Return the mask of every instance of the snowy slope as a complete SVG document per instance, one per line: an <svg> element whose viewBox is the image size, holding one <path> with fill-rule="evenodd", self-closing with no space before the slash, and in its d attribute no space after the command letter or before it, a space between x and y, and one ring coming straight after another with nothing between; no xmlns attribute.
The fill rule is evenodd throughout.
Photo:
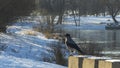
<svg viewBox="0 0 120 68"><path fill-rule="evenodd" d="M7 49L6 47L5 52L9 55L15 56L21 58L28 58L36 60L43 60L45 56L49 56L49 57L53 55L54 54L50 54L52 53L48 51L53 50L48 46L46 45L48 44L54 41L54 40L49 39L45 38L45 36L39 32L32 30L32 27L36 25L36 23L32 22L31 23L27 22L18 22L20 23L16 23L12 26L9 26L7 30L8 34L0 34L0 40L2 40L1 44L3 44L7 46ZM34 32L32 34L28 33L30 32Z"/></svg>
<svg viewBox="0 0 120 68"><path fill-rule="evenodd" d="M48 39L41 33L33 30L33 27L39 24L38 22L18 22L12 25L13 26L8 26L7 31L6 29L7 33L8 34L0 33L0 48L2 47L6 48L1 51L0 49L0 68L4 68L2 67L9 68L64 68L66 67L59 66L57 65L44 62L42 61L47 61L54 62L56 61L50 60L54 58L54 55L50 46L47 46L53 42L57 41L56 40L50 39Z"/></svg>
<svg viewBox="0 0 120 68"><path fill-rule="evenodd" d="M5 44L4 45L8 47L5 49L5 51L6 53L10 55L22 58L30 58L36 60L41 60L45 57L43 56L49 56L47 55L51 56L52 55L51 52L48 51L52 49L48 46L47 47L47 43L53 42L51 41L53 40L49 40L43 37L44 36L38 36L40 35L36 36L22 35L16 35L18 34L14 35L11 35L1 34L0 37L2 41L1 44Z"/></svg>
<svg viewBox="0 0 120 68"><path fill-rule="evenodd" d="M29 60L31 59L18 58L11 56L7 56L9 55L5 56L7 55L0 55L0 68L68 68L63 66L58 65L45 62L39 62L41 61L37 62L39 61Z"/></svg>

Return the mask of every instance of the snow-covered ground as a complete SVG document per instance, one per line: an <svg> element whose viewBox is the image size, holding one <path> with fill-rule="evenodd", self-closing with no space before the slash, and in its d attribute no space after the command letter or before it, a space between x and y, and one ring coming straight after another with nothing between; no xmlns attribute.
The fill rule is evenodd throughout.
<svg viewBox="0 0 120 68"><path fill-rule="evenodd" d="M105 30L105 25L108 23L113 23L114 22L112 18L109 16L104 17L102 16L94 17L96 16L91 16L83 17L83 15L80 19L80 26L75 27L77 26L75 26L75 22L73 17L68 17L70 16L66 17L65 17L64 21L65 19L64 23L65 24L61 26L64 26L64 29L75 29L88 30ZM78 18L80 17L76 17L76 20L79 26L79 19ZM117 16L116 18L119 22L120 20L120 16Z"/></svg>
<svg viewBox="0 0 120 68"><path fill-rule="evenodd" d="M12 56L4 55L0 55L0 68L68 68L63 66L58 65L45 62L32 60L32 59L19 58Z"/></svg>
<svg viewBox="0 0 120 68"><path fill-rule="evenodd" d="M48 39L41 33L33 30L33 26L34 27L40 23L36 22L18 22L12 25L13 26L8 26L7 31L6 29L7 33L8 34L0 33L0 68L29 68L65 68L67 67L60 66L58 65L45 62L43 61L47 61L56 62L52 60L51 59L55 58L53 52L50 52L54 50L49 46L47 45L49 44L56 41L57 40L52 39Z"/></svg>

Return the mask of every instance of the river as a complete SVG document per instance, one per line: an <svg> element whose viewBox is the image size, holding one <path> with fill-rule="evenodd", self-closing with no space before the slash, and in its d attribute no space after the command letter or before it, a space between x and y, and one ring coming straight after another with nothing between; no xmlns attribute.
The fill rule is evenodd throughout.
<svg viewBox="0 0 120 68"><path fill-rule="evenodd" d="M120 30L87 30L73 29L62 29L61 32L62 33L64 34L67 33L71 34L72 39L78 44L80 44L84 46L84 42L85 43L89 45L91 43L97 44L95 45L98 46L102 47L103 50L102 53L105 54L112 56L120 56L120 50L119 52L120 48Z"/></svg>

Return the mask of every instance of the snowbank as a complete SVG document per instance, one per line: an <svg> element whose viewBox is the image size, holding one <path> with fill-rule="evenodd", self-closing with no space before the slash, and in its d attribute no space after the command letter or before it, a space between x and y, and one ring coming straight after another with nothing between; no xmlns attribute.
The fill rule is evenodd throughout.
<svg viewBox="0 0 120 68"><path fill-rule="evenodd" d="M5 46L4 53L1 53L1 50L0 53L0 65L1 63L0 68L6 67L4 68L66 68L58 65L57 65L44 62L41 61L43 61L56 62L51 59L56 57L54 57L53 49L49 46L47 46L56 40L52 39L48 39L41 33L37 31L34 31L33 27L37 26L38 24L39 26L39 23L33 22L18 22L16 23L11 26L7 26L7 34L1 33L0 34L0 46Z"/></svg>
<svg viewBox="0 0 120 68"><path fill-rule="evenodd" d="M10 56L6 55L8 56L2 55L0 55L0 68L68 68L63 66L58 65L45 62L41 62L39 61L40 62L36 61L29 59L19 58L12 56Z"/></svg>

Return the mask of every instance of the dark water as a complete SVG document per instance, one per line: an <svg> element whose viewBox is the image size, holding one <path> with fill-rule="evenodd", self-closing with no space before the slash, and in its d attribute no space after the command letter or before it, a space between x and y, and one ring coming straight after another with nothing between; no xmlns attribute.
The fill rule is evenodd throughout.
<svg viewBox="0 0 120 68"><path fill-rule="evenodd" d="M65 30L66 33L70 33L74 40L78 43L85 43L83 42L91 43L89 42L100 44L106 46L111 49L119 49L120 45L120 30L81 30L77 29L79 30Z"/></svg>
<svg viewBox="0 0 120 68"><path fill-rule="evenodd" d="M98 46L101 46L103 48L103 52L107 52L106 53L115 55L116 54L120 56L120 30L86 30L72 29L61 29L63 30L58 30L59 32L64 34L67 33L71 34L71 36L76 43L78 44L82 44L87 43L89 45L91 43L95 43L97 47Z"/></svg>

